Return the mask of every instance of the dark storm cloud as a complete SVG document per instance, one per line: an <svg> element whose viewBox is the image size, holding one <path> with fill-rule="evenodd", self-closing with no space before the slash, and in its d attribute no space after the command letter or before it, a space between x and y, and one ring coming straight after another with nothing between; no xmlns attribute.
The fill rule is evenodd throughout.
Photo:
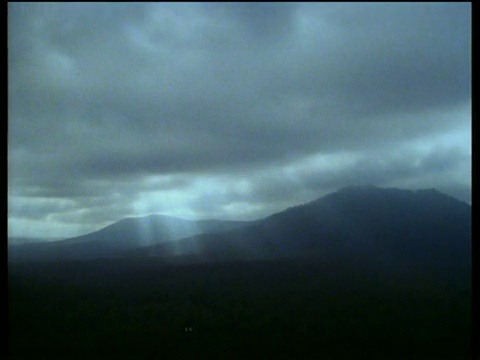
<svg viewBox="0 0 480 360"><path fill-rule="evenodd" d="M462 195L470 183L466 141L457 139L463 147L457 151L455 143L422 152L416 148L399 153L412 138L425 143L453 131L469 138L471 63L471 5L467 3L376 4L306 3L91 3L79 4L56 3L34 4L9 3L8 23L9 95L9 196L13 205L19 197L37 199L31 214L25 209L24 217L41 218L42 198L74 200L76 209L44 208L57 221L76 222L76 216L86 223L126 216L155 195L145 209L152 210L178 206L191 214L213 215L262 214L341 186L359 182L407 185L440 183ZM335 163L344 152L348 159L337 167L304 160L321 155ZM220 180L216 197L205 188ZM105 204L94 209L96 199ZM243 178L247 187L237 185Z"/></svg>

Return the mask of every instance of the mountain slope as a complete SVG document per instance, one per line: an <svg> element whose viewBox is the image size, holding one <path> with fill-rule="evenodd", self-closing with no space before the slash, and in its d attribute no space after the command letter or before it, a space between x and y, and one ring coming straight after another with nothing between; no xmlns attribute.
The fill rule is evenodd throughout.
<svg viewBox="0 0 480 360"><path fill-rule="evenodd" d="M179 239L186 237L208 232L213 233L239 228L250 224L249 222L209 220L193 221L160 215L151 215L143 217L134 217L121 220L98 231L85 235L60 241L45 243L33 243L9 247L9 261L54 260L88 259L92 258L116 256L121 254L125 251Z"/></svg>
<svg viewBox="0 0 480 360"><path fill-rule="evenodd" d="M368 264L383 264L389 266L408 266L449 269L469 269L471 260L471 206L432 189L415 191L364 186L345 188L309 203L293 207L264 219L253 222L190 221L155 215L139 218L125 219L92 234L47 244L27 244L9 249L9 261L32 260L57 260L86 259L117 256L154 256L165 262L211 262L241 260L258 260L294 257L313 258L317 261Z"/></svg>
<svg viewBox="0 0 480 360"><path fill-rule="evenodd" d="M166 243L140 250L136 254L169 258L180 254L190 261L208 262L235 259L263 259L299 256L320 258L326 261L352 261L377 262L400 266L407 263L417 266L470 267L471 225L471 206L434 190L422 190L414 191L394 189L384 189L370 186L346 188L307 204L294 207L273 215L249 227L220 234L206 234L180 240L174 243Z"/></svg>

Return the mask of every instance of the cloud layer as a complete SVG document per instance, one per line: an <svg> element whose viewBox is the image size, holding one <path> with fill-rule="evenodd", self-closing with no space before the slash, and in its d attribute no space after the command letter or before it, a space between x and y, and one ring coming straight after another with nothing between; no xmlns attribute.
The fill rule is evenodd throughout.
<svg viewBox="0 0 480 360"><path fill-rule="evenodd" d="M290 3L141 3L33 4L11 3L8 8L9 114L9 234L16 236L69 236L93 230L126 216L152 211L187 217L256 218L299 202L310 200L344 185L368 182L386 186L435 187L467 201L470 197L471 149L471 4L465 3L382 4Z"/></svg>

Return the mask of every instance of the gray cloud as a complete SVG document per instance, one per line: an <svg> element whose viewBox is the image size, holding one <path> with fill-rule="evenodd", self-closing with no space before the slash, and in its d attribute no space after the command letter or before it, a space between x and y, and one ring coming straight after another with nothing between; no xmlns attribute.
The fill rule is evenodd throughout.
<svg viewBox="0 0 480 360"><path fill-rule="evenodd" d="M470 189L471 5L467 3L378 4L302 3L142 3L34 4L10 3L8 10L9 112L9 211L10 221L49 218L52 224L65 222L82 224L82 231L145 209L195 217L259 217L301 201L306 201L338 187L360 182L404 186L439 186L465 199ZM210 192L207 184L217 184L217 192ZM58 204L38 202L45 197ZM337 165L344 153L347 160ZM10 225L13 234L21 231ZM71 209L58 205L68 202Z"/></svg>

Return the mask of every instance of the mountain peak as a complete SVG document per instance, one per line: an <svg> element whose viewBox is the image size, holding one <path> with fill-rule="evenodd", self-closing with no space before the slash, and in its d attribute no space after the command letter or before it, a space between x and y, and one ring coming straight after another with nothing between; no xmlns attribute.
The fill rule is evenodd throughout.
<svg viewBox="0 0 480 360"><path fill-rule="evenodd" d="M375 190L382 189L381 187L371 184L364 184L360 185L349 185L339 189L337 192L343 192L360 191Z"/></svg>
<svg viewBox="0 0 480 360"><path fill-rule="evenodd" d="M382 194L399 195L401 194L411 196L424 196L440 198L447 198L452 199L456 201L461 201L456 198L444 193L440 191L435 188L428 188L412 190L408 189L403 189L392 187L383 187L367 184L369 185L354 185L348 186L341 188L334 192L327 194L323 198L335 197L339 195L346 196L365 195Z"/></svg>
<svg viewBox="0 0 480 360"><path fill-rule="evenodd" d="M408 190L393 188L385 188L370 184L364 185L352 185L341 188L334 192L330 193L319 199L319 200L331 198L346 197L346 198L360 196L367 196L390 193L413 193L412 191Z"/></svg>

